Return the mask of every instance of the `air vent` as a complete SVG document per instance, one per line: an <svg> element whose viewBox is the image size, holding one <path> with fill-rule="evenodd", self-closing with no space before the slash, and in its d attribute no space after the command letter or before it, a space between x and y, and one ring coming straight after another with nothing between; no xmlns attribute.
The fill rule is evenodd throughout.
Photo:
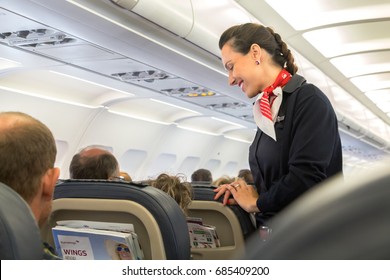
<svg viewBox="0 0 390 280"><path fill-rule="evenodd" d="M194 86L196 87L187 87L171 89L164 89L160 91L171 96L190 97L200 97L215 96L219 95L217 93L206 88L202 87L198 87Z"/></svg>
<svg viewBox="0 0 390 280"><path fill-rule="evenodd" d="M156 80L161 80L169 78L173 78L174 76L168 74L162 71L152 70L148 70L146 71L142 71L124 72L111 74L111 76L115 77L121 80L122 81L143 81L148 82L150 83L155 81Z"/></svg>
<svg viewBox="0 0 390 280"><path fill-rule="evenodd" d="M14 32L8 32L0 33L0 40L5 41L9 46L31 47L35 47L51 45L57 45L70 43L76 41L76 39L68 37L68 35L62 32L57 31L48 29L33 29L29 30L21 30Z"/></svg>
<svg viewBox="0 0 390 280"><path fill-rule="evenodd" d="M209 109L229 109L244 108L248 107L248 105L244 103L240 102L234 102L230 103L227 103L211 104L206 105L211 108Z"/></svg>
<svg viewBox="0 0 390 280"><path fill-rule="evenodd" d="M234 116L242 119L248 121L253 122L252 105L241 102L222 102L224 103L220 103L210 104L206 105L208 108Z"/></svg>

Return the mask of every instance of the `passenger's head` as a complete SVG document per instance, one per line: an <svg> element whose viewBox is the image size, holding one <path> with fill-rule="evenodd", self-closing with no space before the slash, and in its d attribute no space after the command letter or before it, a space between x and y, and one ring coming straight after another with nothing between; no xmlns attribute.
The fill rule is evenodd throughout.
<svg viewBox="0 0 390 280"><path fill-rule="evenodd" d="M184 177L178 175L176 176L171 176L162 172L155 180L151 181L151 185L165 192L172 197L173 197L183 211L186 216L188 213L188 207L192 200L192 187L190 183L186 181Z"/></svg>
<svg viewBox="0 0 390 280"><path fill-rule="evenodd" d="M191 176L191 180L192 182L209 183L211 184L213 180L212 175L210 171L206 169L199 169L194 172L193 172Z"/></svg>
<svg viewBox="0 0 390 280"><path fill-rule="evenodd" d="M123 179L124 181L131 182L132 182L132 178L131 177L128 173L124 171L120 171L120 174L119 174L122 180Z"/></svg>
<svg viewBox="0 0 390 280"><path fill-rule="evenodd" d="M290 50L279 34L274 32L271 28L255 23L244 24L233 26L224 31L219 40L219 47L221 50L223 64L229 73L229 81L230 85L240 85L248 97L254 97L266 87L273 83L276 76L283 67L291 74L295 74L298 69L294 62L293 56Z"/></svg>
<svg viewBox="0 0 390 280"><path fill-rule="evenodd" d="M104 180L113 179L119 177L119 164L117 160L113 154L107 150L102 148L93 146L90 146L83 149L78 153L74 155L71 161L69 169L70 177L72 179L106 179Z"/></svg>
<svg viewBox="0 0 390 280"><path fill-rule="evenodd" d="M229 184L233 182L234 182L234 178L232 178L226 175L220 177L212 183L215 186L219 186L225 184Z"/></svg>
<svg viewBox="0 0 390 280"><path fill-rule="evenodd" d="M250 170L248 169L241 169L238 174L238 177L244 179L245 182L249 185L254 185L254 181L253 176Z"/></svg>
<svg viewBox="0 0 390 280"><path fill-rule="evenodd" d="M48 127L38 120L26 114L18 112L4 112L0 114L0 181L4 183L13 189L29 204L40 227L44 225L51 211L52 199L55 184L59 176L59 169L54 167L57 150L55 140L51 132Z"/></svg>

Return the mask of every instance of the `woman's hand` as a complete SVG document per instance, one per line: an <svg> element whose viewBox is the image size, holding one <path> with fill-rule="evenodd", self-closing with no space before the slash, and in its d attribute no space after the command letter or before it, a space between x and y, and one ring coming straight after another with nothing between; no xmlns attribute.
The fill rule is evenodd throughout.
<svg viewBox="0 0 390 280"><path fill-rule="evenodd" d="M223 194L224 196L223 201L223 205L230 205L235 204L237 203L233 200L235 199L229 199L231 195L231 191L227 188L232 184L225 184L221 185L214 190L212 191L216 192L216 196L215 194L214 199L215 200L219 199Z"/></svg>
<svg viewBox="0 0 390 280"><path fill-rule="evenodd" d="M223 201L223 205L227 205L237 204L241 206L244 210L250 213L259 212L259 210L256 203L259 196L255 188L251 186L246 184L243 180L240 179L230 184L225 184L220 186L213 191L217 193L214 198L215 200L224 195ZM232 195L234 199L228 199Z"/></svg>

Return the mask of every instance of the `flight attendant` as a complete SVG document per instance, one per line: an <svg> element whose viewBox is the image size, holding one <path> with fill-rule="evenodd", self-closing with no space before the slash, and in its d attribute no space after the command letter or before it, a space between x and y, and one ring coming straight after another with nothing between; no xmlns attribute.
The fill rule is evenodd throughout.
<svg viewBox="0 0 390 280"><path fill-rule="evenodd" d="M268 220L294 200L312 187L332 176L342 172L342 150L336 115L329 100L323 92L316 86L307 82L304 77L296 74L297 70L292 53L280 36L268 27L253 23L248 23L230 27L220 37L219 46L221 50L222 61L228 73L229 85L234 86L239 86L248 98L257 97L253 109L255 121L258 127L256 135L249 149L249 160L250 168L254 178L254 187L246 184L244 180L239 180L231 184L222 185L216 189L215 200L224 195L224 204L229 204L237 203L248 212L255 213L258 226L266 226Z"/></svg>

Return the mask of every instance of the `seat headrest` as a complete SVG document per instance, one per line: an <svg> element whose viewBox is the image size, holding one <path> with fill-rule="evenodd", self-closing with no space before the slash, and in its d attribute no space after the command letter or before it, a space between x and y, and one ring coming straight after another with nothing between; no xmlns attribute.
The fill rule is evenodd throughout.
<svg viewBox="0 0 390 280"><path fill-rule="evenodd" d="M26 260L43 259L43 246L41 240L39 228L29 206L27 204L22 197L9 187L2 183L0 183L0 259L5 260Z"/></svg>
<svg viewBox="0 0 390 280"><path fill-rule="evenodd" d="M54 199L69 198L89 198L112 199L121 199L134 201L146 208L155 219L160 228L166 252L167 259L190 259L190 244L186 220L182 211L174 199L164 192L154 187L144 185L135 183L95 180L64 180L56 186L54 193Z"/></svg>
<svg viewBox="0 0 390 280"><path fill-rule="evenodd" d="M248 238L256 230L250 219L249 214L238 205L227 205L235 214L239 220L244 239ZM214 200L215 193L214 190L217 187L213 185L206 186L200 185L193 185L193 200L209 201L213 201L217 202L222 203L223 199L222 195L218 200Z"/></svg>

